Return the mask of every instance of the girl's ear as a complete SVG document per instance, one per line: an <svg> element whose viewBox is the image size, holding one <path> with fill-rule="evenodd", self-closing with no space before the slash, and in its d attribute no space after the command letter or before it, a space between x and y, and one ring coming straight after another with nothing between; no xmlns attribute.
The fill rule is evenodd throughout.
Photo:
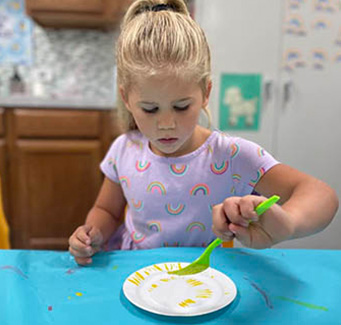
<svg viewBox="0 0 341 325"><path fill-rule="evenodd" d="M121 98L124 103L124 104L128 111L130 111L130 107L128 102L128 98L126 92L123 87L124 86L119 86L119 91Z"/></svg>
<svg viewBox="0 0 341 325"><path fill-rule="evenodd" d="M206 107L208 104L211 91L212 87L212 82L210 79L207 85L206 92L204 98L203 106Z"/></svg>

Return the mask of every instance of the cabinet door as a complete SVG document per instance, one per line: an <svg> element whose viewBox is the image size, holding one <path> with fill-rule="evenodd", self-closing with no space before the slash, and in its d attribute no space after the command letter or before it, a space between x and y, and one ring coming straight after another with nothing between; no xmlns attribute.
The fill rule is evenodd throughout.
<svg viewBox="0 0 341 325"><path fill-rule="evenodd" d="M210 107L215 125L219 125L219 104L221 81L221 74L261 74L264 83L268 83L268 90L271 96L265 99L262 104L259 122L259 129L255 131L226 131L232 135L241 136L263 145L267 150L272 151L274 143L273 134L275 130L274 122L276 117L277 98L274 93L278 78L279 56L281 41L282 8L284 3L279 0L237 0L216 0L212 1L198 0L195 3L195 18L201 26L205 32L211 49L213 86L210 101Z"/></svg>
<svg viewBox="0 0 341 325"><path fill-rule="evenodd" d="M14 210L12 226L13 230L13 248L42 249L68 249L68 238L75 228L83 223L88 212L94 202L100 187L102 177L98 166L101 159L101 144L99 140L17 140L14 147L13 176L14 181L13 196Z"/></svg>
<svg viewBox="0 0 341 325"><path fill-rule="evenodd" d="M60 0L56 1L46 0L26 0L26 6L30 11L65 12L74 12L95 13L99 13L103 12L104 8L104 0Z"/></svg>
<svg viewBox="0 0 341 325"><path fill-rule="evenodd" d="M8 199L7 182L7 148L5 136L5 118L4 109L0 108L0 175L2 191L2 196L5 214L6 216L10 215L8 213L8 202L7 197Z"/></svg>

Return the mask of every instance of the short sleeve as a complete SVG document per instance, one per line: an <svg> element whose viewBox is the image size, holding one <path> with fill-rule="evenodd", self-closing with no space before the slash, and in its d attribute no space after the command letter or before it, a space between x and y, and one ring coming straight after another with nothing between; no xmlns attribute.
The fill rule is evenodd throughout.
<svg viewBox="0 0 341 325"><path fill-rule="evenodd" d="M251 193L258 182L267 171L279 163L274 157L259 145L251 141L240 138L234 138L230 145L229 149L232 178L235 185L236 193L234 194L243 196Z"/></svg>
<svg viewBox="0 0 341 325"><path fill-rule="evenodd" d="M119 178L117 166L119 157L121 157L124 144L123 144L125 136L121 135L113 142L105 157L102 161L100 165L100 168L104 175L111 180L116 183L119 183Z"/></svg>

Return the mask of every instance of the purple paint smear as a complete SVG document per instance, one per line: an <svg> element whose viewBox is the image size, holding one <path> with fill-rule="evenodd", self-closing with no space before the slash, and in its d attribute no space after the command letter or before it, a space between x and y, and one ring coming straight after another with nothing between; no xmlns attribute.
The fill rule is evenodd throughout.
<svg viewBox="0 0 341 325"><path fill-rule="evenodd" d="M8 269L13 271L19 275L26 279L28 279L28 278L21 270L14 266L8 265L4 265L6 266L2 266L1 269Z"/></svg>
<svg viewBox="0 0 341 325"><path fill-rule="evenodd" d="M261 289L261 288L257 286L257 284L253 282L246 277L243 278L250 282L252 287L256 289L263 297L265 300L267 306L271 309L273 309L274 308L268 296L265 291Z"/></svg>

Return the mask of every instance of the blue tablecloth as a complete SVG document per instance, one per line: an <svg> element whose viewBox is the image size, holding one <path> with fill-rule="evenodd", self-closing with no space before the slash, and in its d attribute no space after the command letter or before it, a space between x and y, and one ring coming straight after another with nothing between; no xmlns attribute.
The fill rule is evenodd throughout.
<svg viewBox="0 0 341 325"><path fill-rule="evenodd" d="M341 251L321 250L285 250L273 249L261 250L217 248L211 255L211 266L227 275L235 282L238 292L237 297L232 304L216 312L202 316L190 317L170 317L153 314L140 309L131 304L125 297L122 291L122 286L127 276L139 269L152 264L173 261L191 262L202 253L203 248L161 248L152 250L136 251L118 251L102 253L95 256L93 265L88 267L78 267L68 252L11 250L0 250L0 325L8 325L89 324L128 324L273 324L341 324Z"/></svg>

